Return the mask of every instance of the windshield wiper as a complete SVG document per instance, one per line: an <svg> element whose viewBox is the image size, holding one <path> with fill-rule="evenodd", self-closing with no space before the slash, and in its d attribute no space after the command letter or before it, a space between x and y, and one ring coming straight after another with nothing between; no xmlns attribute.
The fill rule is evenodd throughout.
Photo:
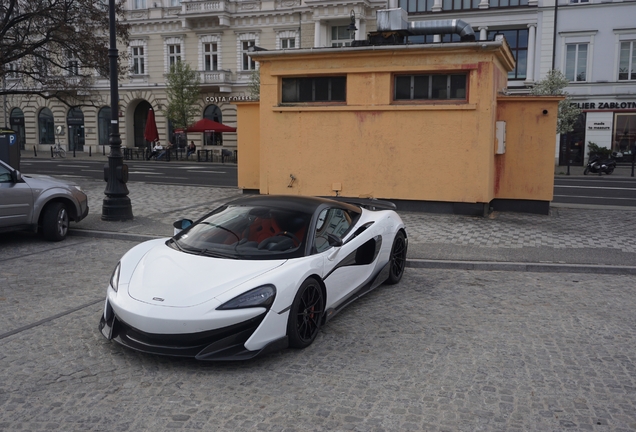
<svg viewBox="0 0 636 432"><path fill-rule="evenodd" d="M176 239L173 238L169 240L171 240L172 244L174 244L179 251L186 252L186 250L181 246L179 244Z"/></svg>
<svg viewBox="0 0 636 432"><path fill-rule="evenodd" d="M202 249L197 252L197 255L201 255L210 257L221 258L238 259L235 255L225 254L217 252L211 251L208 249Z"/></svg>

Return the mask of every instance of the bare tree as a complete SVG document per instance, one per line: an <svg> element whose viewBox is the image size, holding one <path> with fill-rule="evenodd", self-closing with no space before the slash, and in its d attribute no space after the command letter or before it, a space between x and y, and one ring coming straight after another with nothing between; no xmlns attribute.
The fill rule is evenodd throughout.
<svg viewBox="0 0 636 432"><path fill-rule="evenodd" d="M94 80L97 76L108 77L109 65L108 53L109 37L108 1L84 0L0 0L0 75L4 83L0 95L12 95L39 96L46 99L56 99L70 106L93 105ZM119 21L116 27L120 47L127 47L129 26ZM124 16L124 0L117 0L116 13L121 20ZM127 65L125 50L120 50L120 64ZM120 66L119 74L123 75L129 68Z"/></svg>

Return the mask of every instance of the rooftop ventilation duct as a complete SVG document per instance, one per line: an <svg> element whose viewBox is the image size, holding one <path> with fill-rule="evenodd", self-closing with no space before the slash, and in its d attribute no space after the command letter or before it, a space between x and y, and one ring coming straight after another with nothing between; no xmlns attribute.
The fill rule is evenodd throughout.
<svg viewBox="0 0 636 432"><path fill-rule="evenodd" d="M406 35L424 35L447 34L456 34L460 35L462 41L475 41L475 34L470 25L464 21L457 19L451 19L428 21L420 21L408 22L408 14L404 9L398 8L377 11L377 32L397 32Z"/></svg>

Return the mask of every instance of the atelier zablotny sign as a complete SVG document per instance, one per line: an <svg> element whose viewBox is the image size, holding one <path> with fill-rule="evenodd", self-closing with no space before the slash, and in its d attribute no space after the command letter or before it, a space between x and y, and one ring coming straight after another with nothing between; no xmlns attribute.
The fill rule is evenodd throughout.
<svg viewBox="0 0 636 432"><path fill-rule="evenodd" d="M571 103L581 110L603 110L626 109L636 109L636 102L584 102L586 103L581 102L577 103Z"/></svg>

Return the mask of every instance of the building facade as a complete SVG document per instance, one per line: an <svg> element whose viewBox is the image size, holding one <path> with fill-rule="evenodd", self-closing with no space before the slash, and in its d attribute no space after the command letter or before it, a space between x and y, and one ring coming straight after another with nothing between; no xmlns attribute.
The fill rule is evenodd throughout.
<svg viewBox="0 0 636 432"><path fill-rule="evenodd" d="M532 0L397 0L397 4L408 11L410 20L430 20L446 18L462 19L471 25L480 40L491 40L496 33L504 34L516 58L515 70L509 72L507 94L528 94L535 82L543 78L550 69L561 70L571 82L566 90L583 112L572 133L557 137L555 148L555 165L567 165L568 158L573 164L583 165L587 158L587 149L589 142L612 149L618 159L631 160L636 138L636 26L633 18L636 14L636 2L617 0ZM430 37L431 41L450 40L450 35L441 37Z"/></svg>
<svg viewBox="0 0 636 432"><path fill-rule="evenodd" d="M199 73L201 85L200 116L236 127L236 107L233 102L250 98L249 83L258 66L250 56L250 47L291 50L303 47L349 45L357 37L364 37L364 32L374 29L375 11L386 7L386 1L349 1L334 3L326 1L296 0L189 1L169 0L127 0L126 21L131 25L129 46L118 46L119 51L128 52L130 72L124 80L120 79L118 112L122 145L128 147L141 147L149 144L143 139L148 110L154 109L160 138L163 142L175 140L172 126L163 113L167 103L165 80L171 64L183 60ZM33 97L8 97L4 107L9 125L18 132L22 149L46 151L58 138L54 132L57 125L64 125L66 133L58 139L69 151L108 151L110 115L108 79L96 76L94 85L95 95L91 105L72 108L56 101ZM236 149L236 133L227 133L217 137L212 134L194 133L187 136L200 147ZM347 31L352 10L359 31L353 34ZM8 76L6 86L20 85Z"/></svg>
<svg viewBox="0 0 636 432"><path fill-rule="evenodd" d="M632 23L636 12L636 2L616 0L537 0L347 0L340 2L315 0L127 0L126 20L131 26L129 47L118 47L129 54L130 75L120 82L120 104L118 108L123 145L129 147L145 146L143 135L148 109L155 110L160 137L164 142L173 139L173 128L162 112L166 105L165 77L172 63L184 60L199 73L201 82L200 115L236 127L236 102L250 98L249 82L258 65L250 55L250 47L279 50L346 46L375 30L376 10L401 7L406 10L410 21L461 19L471 25L479 40L493 40L497 34L504 34L516 61L514 69L508 73L507 95L525 94L551 69L560 69L572 81L567 90L583 111L574 132L555 139L555 164L566 164L568 157L576 164L583 164L587 155L586 148L589 141L610 149L624 157L630 157L636 135L636 26ZM100 151L107 146L110 114L107 79L96 77L94 106L70 108L62 104L37 98L9 97L4 106L9 125L18 132L23 148L45 150L55 141L54 126L63 125L68 132L60 139L68 150ZM236 134L228 133L221 137L203 134L188 136L199 145L236 149ZM410 36L408 43L455 42L457 35ZM352 18L357 31L347 31ZM9 74L4 85L14 85Z"/></svg>

